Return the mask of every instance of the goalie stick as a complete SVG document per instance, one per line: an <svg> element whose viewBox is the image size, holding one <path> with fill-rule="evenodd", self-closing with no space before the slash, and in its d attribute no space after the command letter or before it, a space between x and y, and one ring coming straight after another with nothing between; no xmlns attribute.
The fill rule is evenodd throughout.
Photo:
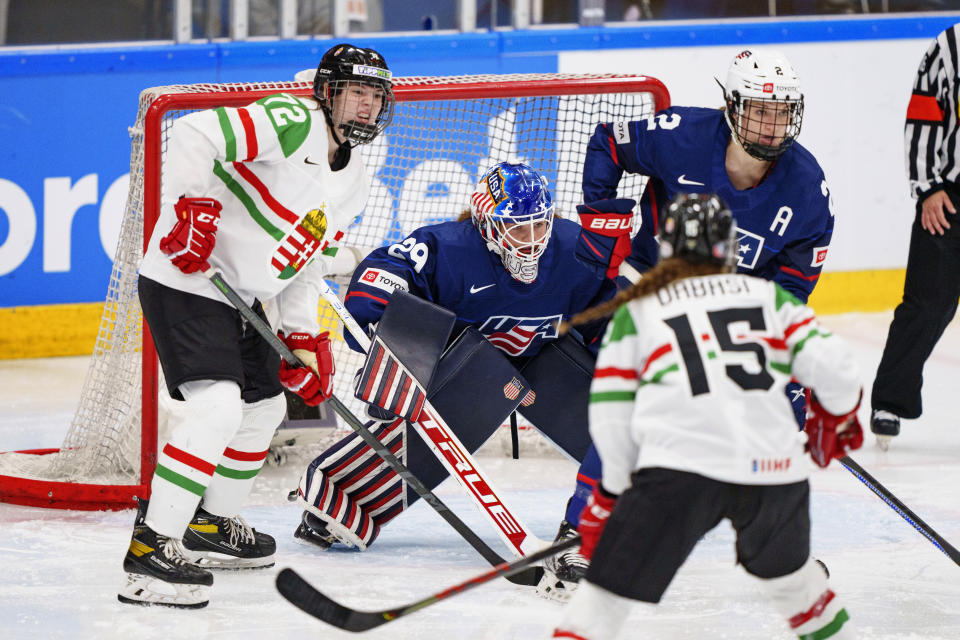
<svg viewBox="0 0 960 640"><path fill-rule="evenodd" d="M844 456L838 460L842 465L878 496L899 515L925 537L935 546L957 564L960 565L960 552L934 530L854 460L849 456Z"/></svg>
<svg viewBox="0 0 960 640"><path fill-rule="evenodd" d="M429 400L425 400L418 421L410 422L444 467L459 483L472 499L474 504L490 523L514 554L521 557L550 545L534 535L511 511L499 496L490 481ZM370 353L371 342L367 335L345 307L342 301L324 279L320 292L365 353ZM410 372L400 365L403 370L420 388L424 387ZM387 354L393 355L386 345L381 344Z"/></svg>
<svg viewBox="0 0 960 640"><path fill-rule="evenodd" d="M335 396L331 396L326 402L401 478L475 549L492 565L499 565L506 561L491 548L457 516L369 431L351 411ZM262 318L253 311L224 279L221 273L212 268L203 273L273 349L290 364L302 367L306 366L273 331ZM542 567L532 567L508 578L513 583L525 586L536 586L544 573Z"/></svg>
<svg viewBox="0 0 960 640"><path fill-rule="evenodd" d="M314 587L293 570L288 568L281 570L276 579L276 588L284 598L308 614L333 626L352 632L362 632L382 625L420 610L426 607L502 576L506 578L529 567L534 564L580 543L579 535L564 540L524 557L498 565L486 572L407 605L378 611L361 611L340 604Z"/></svg>

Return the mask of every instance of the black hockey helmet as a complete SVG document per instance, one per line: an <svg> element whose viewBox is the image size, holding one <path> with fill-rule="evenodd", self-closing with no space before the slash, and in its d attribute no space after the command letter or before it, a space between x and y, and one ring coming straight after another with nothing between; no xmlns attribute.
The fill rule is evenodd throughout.
<svg viewBox="0 0 960 640"><path fill-rule="evenodd" d="M713 263L729 267L734 266L735 256L735 221L730 211L716 194L693 194L679 193L671 200L661 225L660 234L660 258L676 257L697 263Z"/></svg>
<svg viewBox="0 0 960 640"><path fill-rule="evenodd" d="M369 143L388 126L393 116L394 98L392 90L392 75L382 55L370 48L360 48L344 42L330 48L323 56L318 66L314 80L313 95L320 103L334 131L352 146ZM343 122L333 112L333 100L350 82L356 82L375 87L382 91L382 105L371 123L363 123L353 120Z"/></svg>

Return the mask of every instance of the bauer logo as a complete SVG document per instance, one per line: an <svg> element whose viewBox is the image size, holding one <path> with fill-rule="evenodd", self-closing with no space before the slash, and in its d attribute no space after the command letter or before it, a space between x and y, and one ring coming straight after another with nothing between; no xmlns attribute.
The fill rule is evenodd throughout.
<svg viewBox="0 0 960 640"><path fill-rule="evenodd" d="M630 142L629 126L627 121L618 121L613 124L614 139L617 144L623 144Z"/></svg>
<svg viewBox="0 0 960 640"><path fill-rule="evenodd" d="M736 229L737 239L737 266L746 269L753 269L756 265L764 243L763 237L745 230L738 228Z"/></svg>
<svg viewBox="0 0 960 640"><path fill-rule="evenodd" d="M387 292L391 293L398 289L405 291L409 291L409 286L406 280L396 275L379 269L367 268L360 277L359 281Z"/></svg>
<svg viewBox="0 0 960 640"><path fill-rule="evenodd" d="M825 262L827 255L828 251L828 247L815 247L813 250L813 257L811 267L821 267Z"/></svg>

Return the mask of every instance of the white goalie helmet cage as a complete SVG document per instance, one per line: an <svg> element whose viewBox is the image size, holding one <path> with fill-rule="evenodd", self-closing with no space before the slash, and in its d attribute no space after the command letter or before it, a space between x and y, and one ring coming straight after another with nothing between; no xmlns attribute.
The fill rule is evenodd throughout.
<svg viewBox="0 0 960 640"><path fill-rule="evenodd" d="M726 81L722 86L724 97L726 119L736 142L752 156L761 160L774 160L785 152L795 141L801 129L804 106L804 100L799 77L791 64L784 54L776 50L758 49L749 49L741 52L734 58L729 68ZM770 107L763 110L765 115L756 118L756 112L748 113L747 102L765 104L759 106Z"/></svg>

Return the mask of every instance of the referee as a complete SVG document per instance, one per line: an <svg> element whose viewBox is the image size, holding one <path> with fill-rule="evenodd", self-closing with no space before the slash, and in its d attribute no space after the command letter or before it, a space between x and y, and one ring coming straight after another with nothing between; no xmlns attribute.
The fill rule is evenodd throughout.
<svg viewBox="0 0 960 640"><path fill-rule="evenodd" d="M886 451L892 438L900 433L900 418L917 419L922 413L921 392L923 366L956 311L960 294L960 226L956 213L960 198L960 125L958 121L958 72L958 40L959 24L942 31L930 46L920 63L906 115L905 148L911 193L916 200L916 214L912 229L902 302L896 308L872 390L871 430L876 434L878 445Z"/></svg>

